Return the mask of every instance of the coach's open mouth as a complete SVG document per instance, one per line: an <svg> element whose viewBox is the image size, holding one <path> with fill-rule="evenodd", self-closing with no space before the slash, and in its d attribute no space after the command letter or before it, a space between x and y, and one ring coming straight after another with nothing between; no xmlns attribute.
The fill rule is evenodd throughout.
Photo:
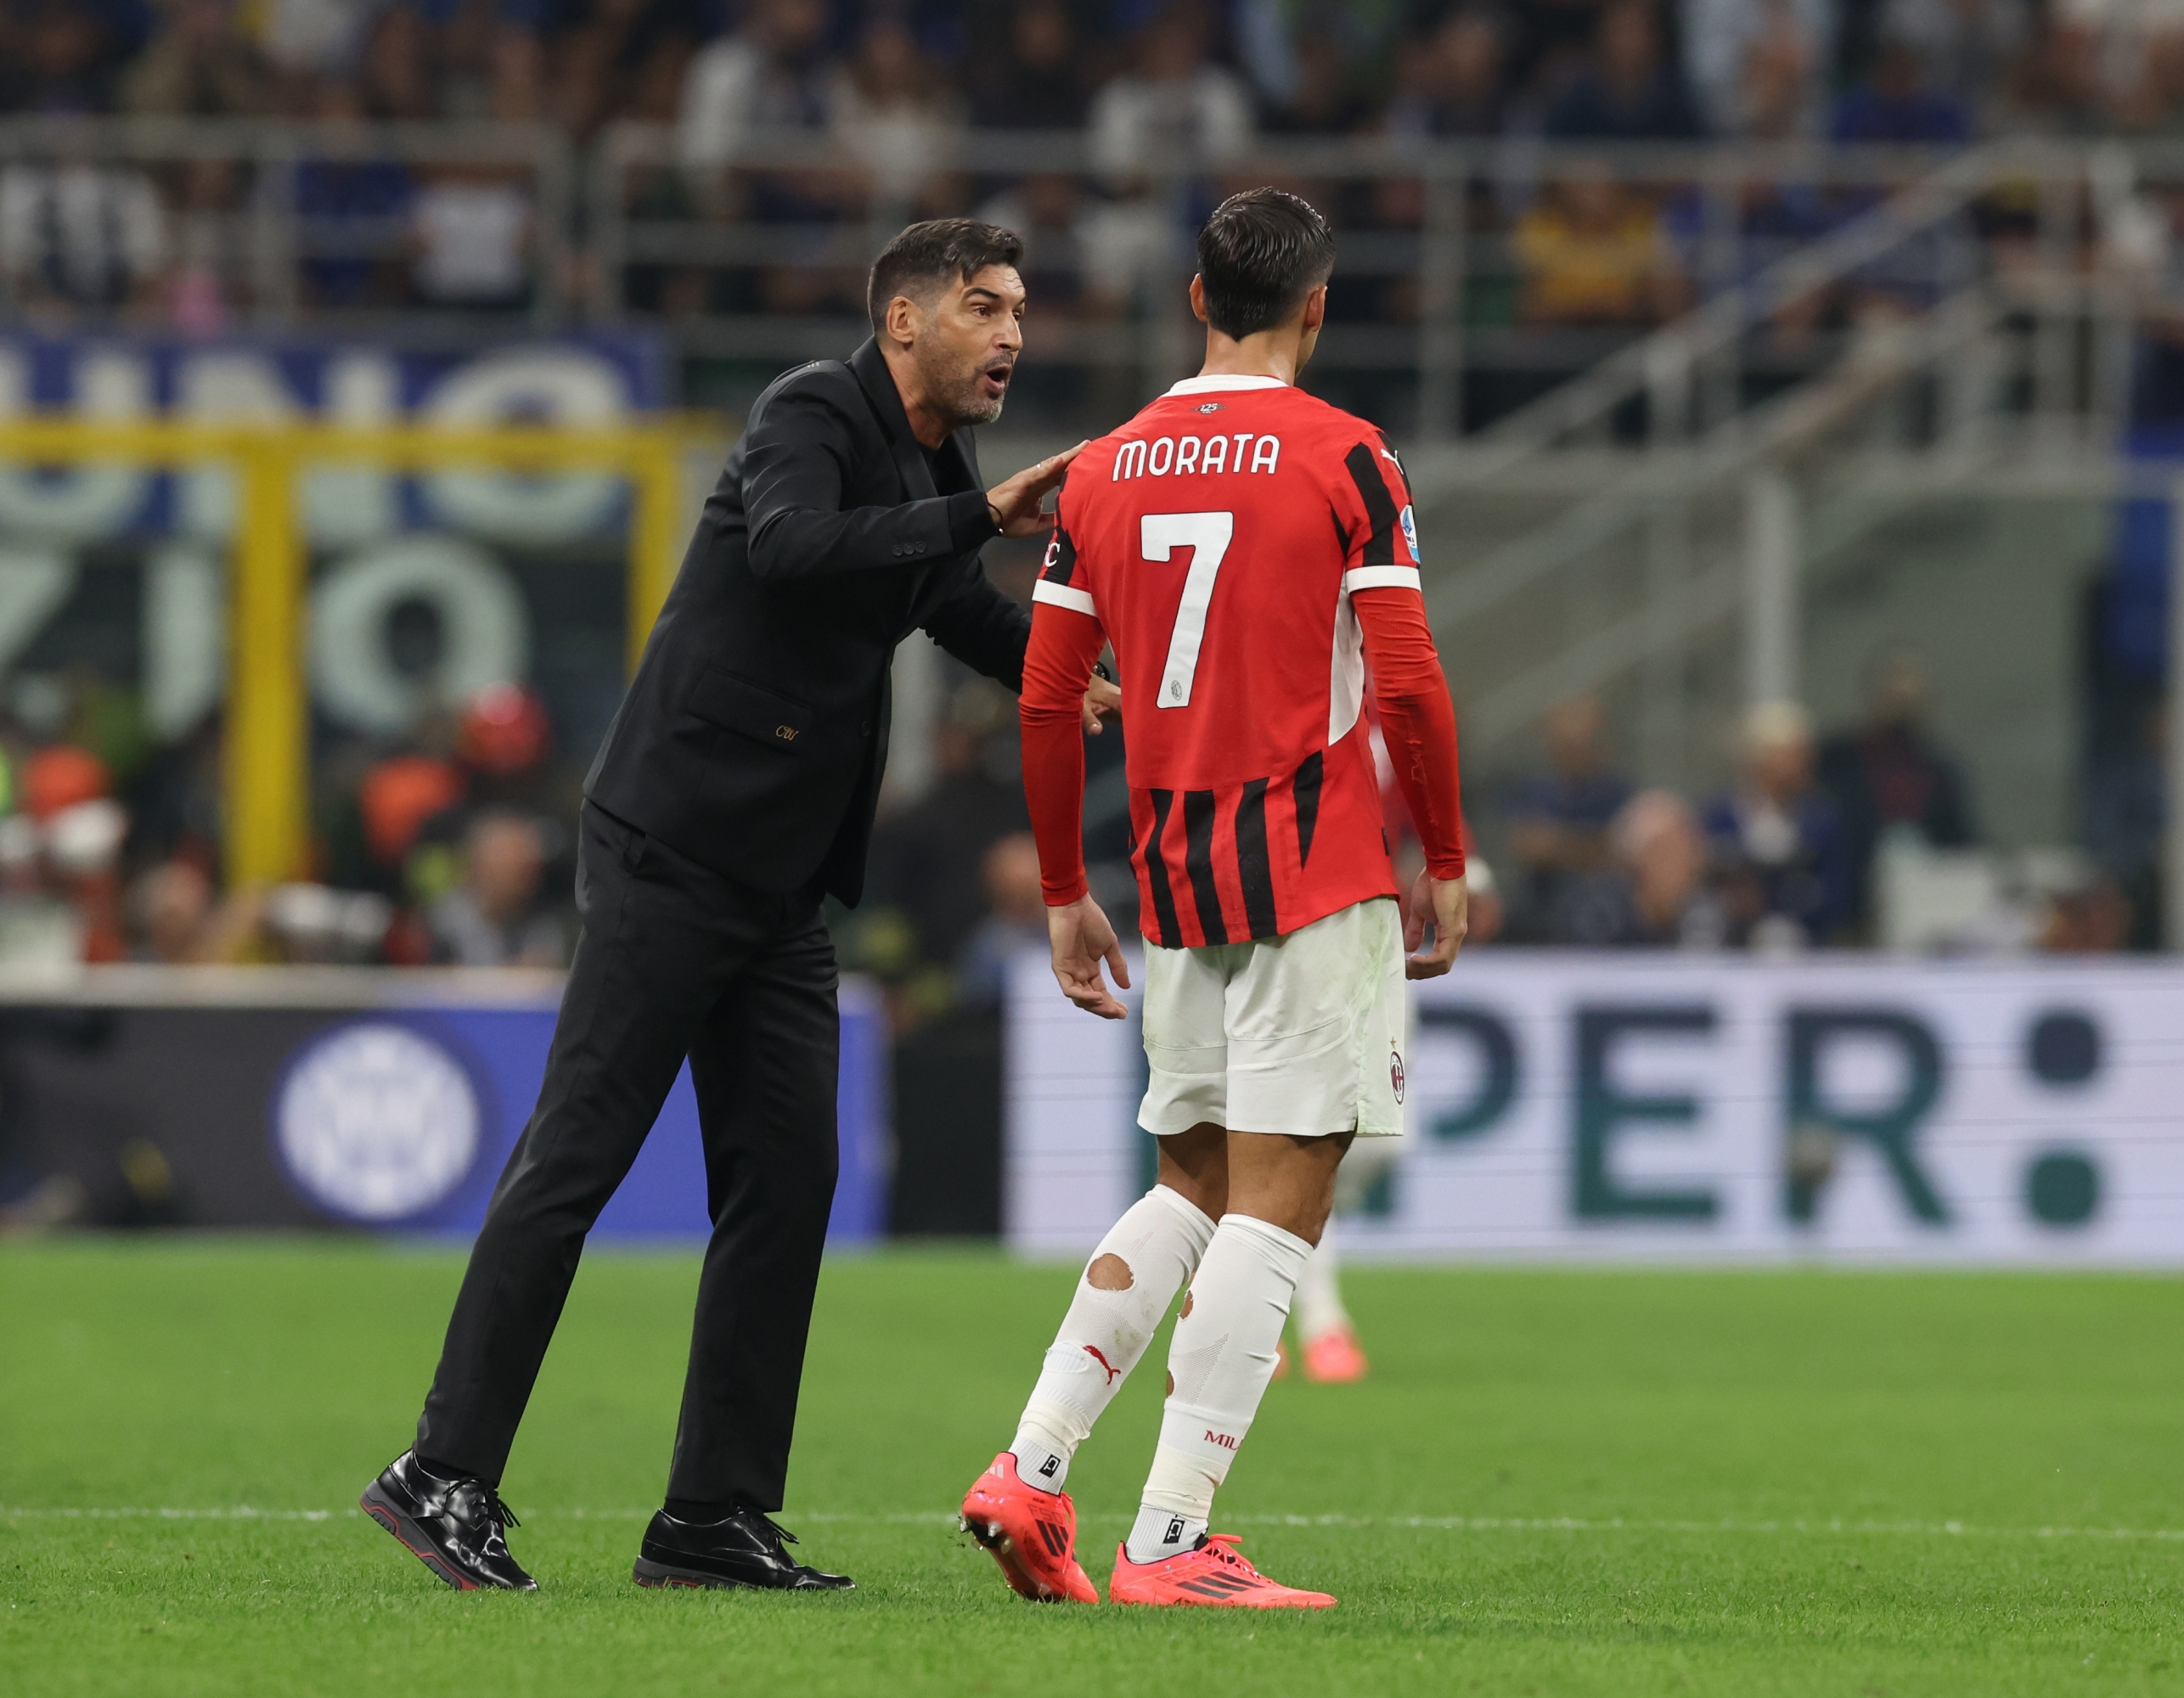
<svg viewBox="0 0 2184 1698"><path fill-rule="evenodd" d="M981 382L984 391L989 398L999 399L1005 396L1013 372L1013 362L996 362L981 372Z"/></svg>

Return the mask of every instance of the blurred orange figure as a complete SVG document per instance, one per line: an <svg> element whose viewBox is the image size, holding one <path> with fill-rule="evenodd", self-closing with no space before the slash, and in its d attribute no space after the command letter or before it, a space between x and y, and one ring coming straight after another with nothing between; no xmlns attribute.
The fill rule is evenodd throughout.
<svg viewBox="0 0 2184 1698"><path fill-rule="evenodd" d="M108 796L110 780L105 764L91 752L72 745L56 745L38 751L25 763L22 789L24 809L42 824L66 808Z"/></svg>

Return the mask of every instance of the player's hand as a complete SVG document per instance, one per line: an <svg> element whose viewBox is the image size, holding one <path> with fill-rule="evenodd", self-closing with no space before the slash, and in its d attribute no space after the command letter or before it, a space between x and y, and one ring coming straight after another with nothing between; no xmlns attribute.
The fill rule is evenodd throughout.
<svg viewBox="0 0 2184 1698"><path fill-rule="evenodd" d="M1421 870L1405 905L1404 937L1406 953L1405 976L1416 981L1448 974L1468 929L1468 891L1465 879L1438 880ZM1429 924L1435 933L1431 951L1420 949Z"/></svg>
<svg viewBox="0 0 2184 1698"><path fill-rule="evenodd" d="M1088 443L1082 441L1073 447L1036 463L987 492L992 520L1003 536L1022 538L1034 536L1045 528L1046 521L1039 509L1045 495L1058 486L1068 466Z"/></svg>
<svg viewBox="0 0 2184 1698"><path fill-rule="evenodd" d="M1122 696L1118 686L1095 674L1090 680L1083 700L1082 717L1085 734L1095 736L1102 734L1105 718L1120 718Z"/></svg>
<svg viewBox="0 0 2184 1698"><path fill-rule="evenodd" d="M1102 961L1112 971L1116 985L1127 989L1130 984L1116 933L1102 911L1089 894L1072 903L1047 908L1053 972L1065 994L1079 1007L1106 1019L1124 1019L1128 1009L1110 991L1101 972Z"/></svg>

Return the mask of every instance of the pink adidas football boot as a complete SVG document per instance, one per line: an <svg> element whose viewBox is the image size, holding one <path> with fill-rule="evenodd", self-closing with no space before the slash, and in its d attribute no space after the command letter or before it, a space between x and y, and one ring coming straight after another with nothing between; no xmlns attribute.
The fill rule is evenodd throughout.
<svg viewBox="0 0 2184 1698"><path fill-rule="evenodd" d="M1332 1595L1285 1586L1263 1575L1236 1550L1238 1535L1207 1535L1192 1550L1150 1564L1139 1565L1129 1560L1126 1546L1120 1548L1108 1590L1109 1602L1117 1604L1320 1609L1336 1606L1337 1600Z"/></svg>
<svg viewBox="0 0 2184 1698"><path fill-rule="evenodd" d="M1074 1555L1075 1515L1073 1503L1066 1493L1051 1493L1030 1487L1018 1476L1015 1455L1004 1452L971 1487L963 1500L960 1525L995 1558L1010 1585L1022 1596L1039 1602L1072 1601L1096 1604L1100 1596Z"/></svg>

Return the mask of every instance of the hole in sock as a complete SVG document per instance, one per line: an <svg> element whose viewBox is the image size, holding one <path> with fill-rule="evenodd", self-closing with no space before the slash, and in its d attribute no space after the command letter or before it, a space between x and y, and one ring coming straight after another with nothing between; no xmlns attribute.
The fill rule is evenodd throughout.
<svg viewBox="0 0 2184 1698"><path fill-rule="evenodd" d="M1134 1284L1134 1275L1128 1263L1114 1253L1106 1253L1096 1257L1088 1268L1085 1277L1088 1284L1097 1290L1120 1291L1130 1290Z"/></svg>
<svg viewBox="0 0 2184 1698"><path fill-rule="evenodd" d="M1183 1304L1179 1314L1179 1318L1187 1317L1191 1313L1195 1299L1193 1294L1186 1290Z"/></svg>
<svg viewBox="0 0 2184 1698"><path fill-rule="evenodd" d="M1166 1375L1166 1395L1172 1396L1174 1390L1174 1375L1172 1371Z"/></svg>

